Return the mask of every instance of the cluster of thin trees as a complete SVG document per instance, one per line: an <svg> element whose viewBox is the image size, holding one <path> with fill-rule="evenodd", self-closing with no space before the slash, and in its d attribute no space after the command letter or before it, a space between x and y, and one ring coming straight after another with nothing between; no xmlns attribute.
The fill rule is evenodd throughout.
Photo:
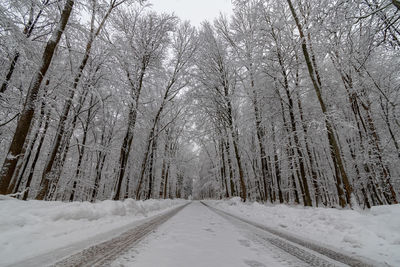
<svg viewBox="0 0 400 267"><path fill-rule="evenodd" d="M277 203L292 203L314 206L368 206L398 203L400 184L400 111L399 107L400 73L400 2L396 0L237 0L233 1L234 13L230 19L222 15L213 22L205 22L197 29L171 15L153 13L146 2L130 0L28 0L10 0L0 3L0 59L2 64L0 102L0 194L10 194L21 199L58 200L136 199L188 197L193 193L198 198L223 198L237 196L246 199Z"/></svg>
<svg viewBox="0 0 400 267"><path fill-rule="evenodd" d="M161 198L188 198L192 189L192 174L190 150L182 134L187 126L189 99L182 93L188 82L188 71L192 65L197 43L195 28L171 15L154 13L144 2L124 0L51 1L45 0L2 1L0 33L2 70L2 84L0 97L1 139L1 162L0 193L27 199L72 201L76 200L119 199L130 197L138 199Z"/></svg>
<svg viewBox="0 0 400 267"><path fill-rule="evenodd" d="M212 24L204 24L200 32L201 44L194 74L195 84L193 94L199 111L197 119L205 122L197 127L202 139L201 166L196 194L201 198L211 197L215 198L236 196L278 203L296 203L308 206L350 206L359 205L363 207L398 203L400 183L399 176L400 152L399 148L400 32L400 1L372 0L337 0L333 1L301 0L287 0L283 1L265 0L239 1L234 1L234 16L229 19L222 16Z"/></svg>

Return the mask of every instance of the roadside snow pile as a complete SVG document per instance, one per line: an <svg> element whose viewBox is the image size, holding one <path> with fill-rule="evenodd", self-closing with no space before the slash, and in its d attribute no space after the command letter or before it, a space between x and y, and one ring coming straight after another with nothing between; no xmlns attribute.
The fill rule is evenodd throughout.
<svg viewBox="0 0 400 267"><path fill-rule="evenodd" d="M287 232L302 238L341 249L341 250L370 258L377 261L386 263L393 266L400 266L400 205L382 206L373 207L371 210L347 210L323 208L307 208L299 206L275 205L264 205L257 203L242 203L239 198L231 198L233 199L222 201L205 201L210 205L238 216L279 230L283 232Z"/></svg>
<svg viewBox="0 0 400 267"><path fill-rule="evenodd" d="M14 199L2 198L0 202L0 266L6 265L50 251L54 249L63 247L103 234L103 239L117 235L123 231L124 227L144 218L158 214L177 206L188 202L185 200L158 200L136 201L130 198L123 201L113 201L109 200L96 203L82 202L76 202L66 203L62 202L28 201L22 201ZM110 232L108 237L106 232Z"/></svg>

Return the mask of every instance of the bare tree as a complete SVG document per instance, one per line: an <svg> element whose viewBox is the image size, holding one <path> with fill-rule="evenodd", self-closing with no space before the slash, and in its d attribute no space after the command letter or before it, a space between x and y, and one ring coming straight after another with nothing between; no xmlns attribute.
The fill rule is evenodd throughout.
<svg viewBox="0 0 400 267"><path fill-rule="evenodd" d="M7 154L7 156L2 168L0 182L0 194L6 194L18 160L22 155L20 154L31 125L35 109L35 104L43 78L44 78L52 60L55 50L60 40L68 21L74 4L74 0L67 0L61 14L60 20L55 30L47 43L42 56L42 61L37 71L32 79L25 102L23 111L21 112L10 148Z"/></svg>

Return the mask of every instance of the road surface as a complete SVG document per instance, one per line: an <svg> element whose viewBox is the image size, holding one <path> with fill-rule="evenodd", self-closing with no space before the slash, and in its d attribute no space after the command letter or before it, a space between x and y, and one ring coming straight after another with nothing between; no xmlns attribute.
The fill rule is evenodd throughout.
<svg viewBox="0 0 400 267"><path fill-rule="evenodd" d="M367 259L353 256L298 238L229 214L206 205L200 202L195 201L187 205L181 206L157 216L148 219L112 239L89 246L75 254L71 255L61 250L14 265L17 266L43 266L50 263L54 266L111 266L116 267L127 266L152 267L157 266L164 267L230 266L259 267L270 266L380 266Z"/></svg>
<svg viewBox="0 0 400 267"><path fill-rule="evenodd" d="M333 250L323 248L305 241L301 244L300 240L288 240L290 236L281 237L274 233L243 221L233 216L206 206L199 202L194 202L159 227L157 231L151 234L144 240L124 253L109 265L116 267L125 266L138 266L142 267L161 266L187 266L191 267L204 266L248 266L252 267L273 266L372 266L365 261L347 256Z"/></svg>

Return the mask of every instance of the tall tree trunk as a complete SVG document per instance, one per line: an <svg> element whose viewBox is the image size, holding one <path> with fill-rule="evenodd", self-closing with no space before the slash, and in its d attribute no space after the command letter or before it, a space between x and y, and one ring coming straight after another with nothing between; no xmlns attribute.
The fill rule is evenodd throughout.
<svg viewBox="0 0 400 267"><path fill-rule="evenodd" d="M130 152L134 134L134 130L136 123L137 113L139 106L140 95L142 90L143 82L148 62L148 59L143 58L142 60L141 71L138 79L137 84L132 80L130 75L128 71L126 71L127 79L129 81L135 97L134 102L131 106L128 118L128 128L121 147L120 154L118 170L118 175L117 182L114 195L112 200L119 200L120 196L121 188L125 172L127 161L129 157Z"/></svg>
<svg viewBox="0 0 400 267"><path fill-rule="evenodd" d="M311 153L310 147L308 139L308 132L307 127L304 120L304 116L300 97L297 93L297 99L301 123L304 135L306 151L309 161L313 187L314 187L315 201L316 206L318 207L320 201L321 195L318 183L318 175L314 168L314 159Z"/></svg>
<svg viewBox="0 0 400 267"><path fill-rule="evenodd" d="M10 81L15 68L17 62L20 56L20 53L17 51L16 51L10 65L9 69L7 73L4 81L0 89L0 93L4 93L7 90L9 82Z"/></svg>
<svg viewBox="0 0 400 267"><path fill-rule="evenodd" d="M292 135L294 140L295 148L296 146L297 157L299 164L299 169L301 180L298 184L302 184L304 203L305 206L312 206L312 203L308 185L304 163L303 158L304 160L303 154L301 150L300 144L297 132L296 122L294 112L294 105L292 97L290 92L288 79L286 70L284 66L283 59L281 53L278 42L276 42L276 46L278 61L280 65L282 75L284 80L283 85L286 96L288 100L289 114L291 129ZM295 151L292 151L293 156Z"/></svg>
<svg viewBox="0 0 400 267"><path fill-rule="evenodd" d="M88 130L89 130L89 126L92 114L92 106L94 102L94 96L92 95L90 100L89 103L89 107L88 112L83 131L82 143L81 144L81 149L78 149L79 153L78 157L78 161L76 169L75 176L73 181L73 185L69 200L69 201L74 202L77 185L78 182L81 174L81 168L83 157L85 153L85 149L86 145Z"/></svg>
<svg viewBox="0 0 400 267"><path fill-rule="evenodd" d="M168 179L169 177L170 163L168 160L166 171L165 177L164 188L163 198L166 199L168 194L167 193L169 180ZM170 186L169 187L170 189Z"/></svg>
<svg viewBox="0 0 400 267"><path fill-rule="evenodd" d="M34 146L36 142L40 132L41 126L42 128L43 119L45 115L45 103L43 100L41 106L41 111L39 116L38 127L34 136L30 142L29 144L29 148L27 149L28 153L25 158L24 161L22 171L20 168L21 166L17 167L16 171L15 172L15 179L13 179L13 182L11 182L8 193L14 193L18 192L18 189L23 179L24 174L26 170L32 154Z"/></svg>
<svg viewBox="0 0 400 267"><path fill-rule="evenodd" d="M229 184L231 192L230 196L236 196L236 195L233 178L233 169L231 157L230 144L229 138L227 135L226 139L225 148L227 155L227 164L229 175Z"/></svg>
<svg viewBox="0 0 400 267"><path fill-rule="evenodd" d="M350 71L346 73L342 68L339 62L340 57L337 51L334 51L331 56L331 59L340 75L344 86L348 95L348 97L357 126L360 140L360 147L363 151L363 154L369 154L369 161L364 163L364 168L369 176L374 175L375 179L382 181L383 186L387 188L390 193L388 194L386 190L374 189L373 192L381 192L389 203L397 203L396 194L390 182L390 175L389 171L383 162L381 149L380 148L380 141L370 111L371 104L367 96L366 104L361 100L353 87L353 80ZM375 165L379 169L379 173L375 175L371 172ZM377 183L371 182L370 187L371 189L375 187ZM361 76L360 70L355 67L355 71ZM360 106L363 108L365 115L362 114ZM363 142L366 139L367 141L366 148ZM368 178L372 181L374 177ZM360 188L364 191L364 186ZM376 196L377 200L381 197ZM366 70L367 74L369 75L368 71ZM375 86L379 87L376 83ZM379 203L382 203L379 199Z"/></svg>
<svg viewBox="0 0 400 267"><path fill-rule="evenodd" d="M23 110L18 121L14 136L1 171L0 186L0 194L4 194L6 193L15 170L16 165L19 157L24 155L20 155L30 128L35 110L35 106L40 87L44 77L46 74L52 60L56 48L60 40L68 21L74 4L74 0L67 0L63 9L60 20L56 28L51 37L48 41L44 50L41 63L31 82L26 98Z"/></svg>
<svg viewBox="0 0 400 267"><path fill-rule="evenodd" d="M396 204L398 203L395 191L390 181L390 174L389 170L383 161L382 152L380 146L380 140L374 123L372 117L370 113L370 109L371 103L367 103L369 104L363 108L367 111L367 123L370 133L372 137L373 148L373 152L378 161L380 166L379 174L381 180L384 187L383 193L389 204Z"/></svg>
<svg viewBox="0 0 400 267"><path fill-rule="evenodd" d="M221 163L221 167L220 165L221 171L221 177L223 180L225 188L225 197L228 198L229 198L229 194L228 185L226 177L226 170L225 159L224 142L223 138L221 138L220 145Z"/></svg>
<svg viewBox="0 0 400 267"><path fill-rule="evenodd" d="M36 153L32 162L32 165L30 166L30 170L25 187L25 190L30 187L33 177L34 172L38 161L44 140L46 136L47 131L49 127L50 121L50 117L51 111L49 108L45 121L43 131L40 138L38 145L36 149ZM28 191L26 191L23 196L22 200L27 200L28 195Z"/></svg>
<svg viewBox="0 0 400 267"><path fill-rule="evenodd" d="M240 190L241 197L244 202L246 201L247 197L247 192L245 183L244 178L244 174L241 159L238 143L238 133L232 131L236 131L233 128L233 124L231 128L232 139L232 143L233 143L236 160L238 167L239 174Z"/></svg>
<svg viewBox="0 0 400 267"><path fill-rule="evenodd" d="M106 155L104 152L100 152L99 154L98 152L98 158L96 164L96 175L94 185L92 191L91 198L90 202L95 202L100 184L102 173L103 170L106 157Z"/></svg>
<svg viewBox="0 0 400 267"><path fill-rule="evenodd" d="M400 147L399 142L396 137L389 118L389 113L388 108L387 108L384 106L382 97L380 97L380 104L384 117L385 122L387 126L390 136L393 142L394 146L396 150L397 157L400 159Z"/></svg>
<svg viewBox="0 0 400 267"><path fill-rule="evenodd" d="M228 127L232 140L236 161L238 168L239 175L240 191L240 195L243 201L245 202L247 197L247 193L246 186L244 178L244 174L238 142L239 142L239 138L237 130L233 123L232 106L230 98L228 85L226 80L225 79L223 83L226 105L227 103L227 109L226 111Z"/></svg>
<svg viewBox="0 0 400 267"><path fill-rule="evenodd" d="M282 203L284 202L283 196L281 188L281 174L279 164L279 160L276 147L275 128L273 121L272 122L272 139L273 143L274 159L275 175L276 179L276 183L278 192L279 202Z"/></svg>
<svg viewBox="0 0 400 267"><path fill-rule="evenodd" d="M131 148L131 146L133 139L133 133L136 122L137 111L137 107L135 105L133 108L132 106L129 115L128 129L124 138L120 153L119 165L118 178L116 186L116 190L113 197L113 200L119 200L120 196L121 189L122 183L124 176L128 159Z"/></svg>
<svg viewBox="0 0 400 267"><path fill-rule="evenodd" d="M22 163L18 165L17 166L15 173L15 179L13 179L10 185L8 193L16 193L18 190L22 181L24 174L26 170L32 154L32 151L39 135L39 133L43 123L43 119L45 116L45 108L46 104L44 98L41 102L40 114L36 114L36 115L38 122L38 126L35 133L34 137L30 140L28 149L23 148L23 153L24 155L27 150L29 152L28 153L24 159L24 165L21 172L21 167ZM43 95L43 97L45 97L47 93L48 86L50 82L48 78L44 86L46 86ZM28 146L27 142L24 146ZM28 136L32 134L30 133L29 132ZM30 131L32 130L31 128Z"/></svg>
<svg viewBox="0 0 400 267"><path fill-rule="evenodd" d="M258 95L255 86L254 76L252 68L252 64L251 63L249 68L250 76L250 84L252 91L252 100L255 118L256 134L257 134L259 150L260 150L261 171L262 175L262 180L264 189L264 193L263 200L266 201L268 200L268 191L271 191L271 180L270 173L268 169L267 157L264 146L265 132L261 123L262 119L258 99ZM269 196L272 202L271 195Z"/></svg>
<svg viewBox="0 0 400 267"><path fill-rule="evenodd" d="M142 191L142 186L147 165L148 158L151 150L151 145L153 141L155 128L156 126L154 121L152 129L150 131L149 136L147 140L147 143L146 150L143 157L141 168L141 170L135 195L137 201L138 199L139 201Z"/></svg>
<svg viewBox="0 0 400 267"><path fill-rule="evenodd" d="M166 167L169 155L170 131L167 127L166 132L164 148L163 160L161 172L161 177L159 195L160 200L163 196L164 188L166 173Z"/></svg>
<svg viewBox="0 0 400 267"><path fill-rule="evenodd" d="M149 183L148 186L148 191L146 195L146 199L148 199L152 198L153 193L154 181L154 171L153 166L154 168L154 162L156 157L157 143L157 137L154 137L153 140L151 148L151 152L149 165L148 178Z"/></svg>
<svg viewBox="0 0 400 267"><path fill-rule="evenodd" d="M149 136L147 140L147 145L145 154L143 158L141 171L136 191L136 199L140 199L141 189L142 185L145 171L149 154L150 150L151 144L159 133L160 132L155 132L163 111L167 102L169 101L168 99L170 96L170 91L176 80L176 76L179 71L178 69L175 69L173 77L171 77L171 79L168 83L166 87L162 101L154 119L152 127L150 131Z"/></svg>
<svg viewBox="0 0 400 267"><path fill-rule="evenodd" d="M36 197L37 200L43 200L48 194L49 186L53 179L57 176L55 172L58 171L53 169L53 164L56 168L62 164L62 162L58 162L60 158L59 156L61 152L60 148L65 131L67 118L71 108L74 97L83 74L83 72L89 60L93 43L105 24L107 19L111 13L114 7L113 1L111 1L108 9L96 30L94 27L95 13L92 14L90 36L85 48L85 52L82 60L79 66L78 71L75 77L70 90L69 95L65 102L58 126L55 138L46 166L42 175L42 180L41 187L37 196ZM69 140L67 137L67 143Z"/></svg>
<svg viewBox="0 0 400 267"><path fill-rule="evenodd" d="M287 152L290 177L291 180L295 203L298 204L300 203L298 189L297 191L297 186L295 177L295 173L297 173L297 164L294 156L295 156L293 145L288 123L287 122L285 113L284 104L283 100L280 94L278 89L276 89L276 92L280 100L280 103L282 118L284 129L286 131L287 135L288 143L286 147ZM298 176L300 189L302 189L299 176ZM304 195L304 191L303 194L301 195Z"/></svg>
<svg viewBox="0 0 400 267"><path fill-rule="evenodd" d="M97 152L97 157L95 171L96 174L93 188L92 189L91 197L90 201L93 202L95 201L99 190L100 184L101 179L105 161L107 156L107 152L105 151L105 147L109 146L111 142L113 135L113 127L116 124L112 124L110 128L111 128L106 137L106 131L108 127L104 124L103 127L100 140L100 144L101 148Z"/></svg>
<svg viewBox="0 0 400 267"><path fill-rule="evenodd" d="M55 139L59 139L58 150L52 159L52 167L49 174L50 179L45 180L42 173L42 179L40 185L42 186L40 190L47 188L47 189L44 193L44 199L51 200L57 190L57 186L62 173L63 169L69 150L71 146L71 141L78 119L80 111L85 101L88 94L88 90L84 90L84 93L80 95L78 102L78 106L70 124L69 130L65 131L65 129L60 132L60 135L56 136ZM46 184L43 186L44 183L48 183ZM52 156L52 154L49 155ZM46 163L49 164L49 162Z"/></svg>
<svg viewBox="0 0 400 267"><path fill-rule="evenodd" d="M302 49L305 60L310 78L318 99L320 106L325 117L325 124L327 132L327 136L329 143L331 157L335 168L335 173L337 184L337 188L339 199L340 204L343 208L347 205L351 205L351 200L352 188L344 167L343 161L342 159L337 141L335 137L334 130L328 118L328 114L326 106L324 101L322 97L322 85L320 79L319 73L311 57L307 47L306 38L304 34L303 30L295 10L292 4L291 0L286 0L289 6L291 12L296 24L301 39L302 45ZM342 184L345 184L343 189Z"/></svg>

